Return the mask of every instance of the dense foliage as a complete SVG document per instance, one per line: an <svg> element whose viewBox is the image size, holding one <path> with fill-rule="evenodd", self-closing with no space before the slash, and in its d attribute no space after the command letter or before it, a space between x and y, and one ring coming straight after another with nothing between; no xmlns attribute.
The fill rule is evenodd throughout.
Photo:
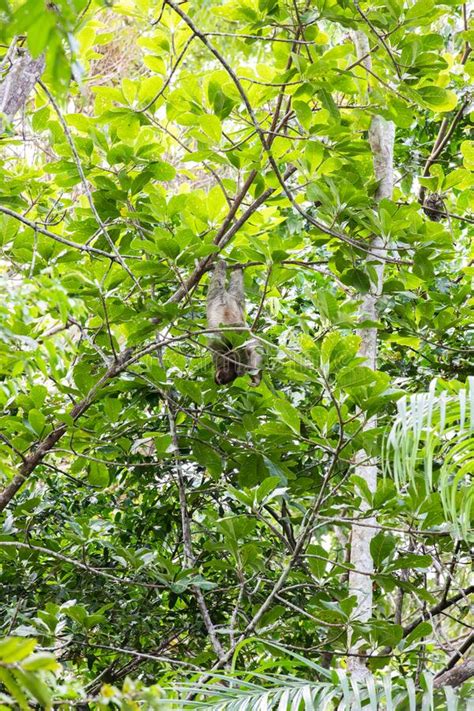
<svg viewBox="0 0 474 711"><path fill-rule="evenodd" d="M257 697L277 684L279 708L337 708L338 702L392 705L390 683L398 690L397 708L415 708L417 693L439 709L464 703L470 683L433 692L432 677L463 662L474 639L469 618L469 535L473 495L469 477L474 468L474 415L472 299L473 142L469 6L450 1L254 0L159 1L2 0L0 104L2 115L0 186L0 454L2 529L0 540L2 634L0 668L3 707L56 704L151 709L163 697L217 704L239 703L251 690L247 708L257 708ZM243 376L227 387L215 386L206 332L205 300L209 271L217 254L231 265L244 264L249 324L265 352L264 378L256 389ZM374 599L369 620L360 619L350 578L351 525L356 518L368 529ZM393 197L379 201L368 129L376 114L395 125ZM14 117L5 110L14 63L29 55L46 66ZM367 687L350 686L344 671L353 645L371 673ZM360 302L376 290L378 264L384 264L376 321L364 319ZM361 326L378 337L378 368L370 369L361 350ZM381 462L375 492L360 473L361 455ZM371 62L357 54L353 32L365 33ZM198 683L208 684L207 696L196 697ZM206 675L213 667L224 675L221 682ZM384 244L374 254L374 235ZM234 669L240 682L228 686Z"/></svg>

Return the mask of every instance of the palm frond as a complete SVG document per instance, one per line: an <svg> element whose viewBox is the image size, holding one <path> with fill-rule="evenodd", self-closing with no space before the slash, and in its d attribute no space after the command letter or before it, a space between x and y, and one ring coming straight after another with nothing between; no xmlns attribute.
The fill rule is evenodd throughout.
<svg viewBox="0 0 474 711"><path fill-rule="evenodd" d="M471 527L471 515L474 499L474 489L472 485L472 475L474 471L474 378L470 377L464 387L457 383L438 383L437 379L432 382L428 391L403 398L398 402L398 412L387 437L384 450L385 465L400 491L407 483L419 488L421 472L426 489L431 492L434 482L438 489L446 519L450 522L453 535L458 538L468 538ZM436 465L436 480L434 470Z"/></svg>
<svg viewBox="0 0 474 711"><path fill-rule="evenodd" d="M218 675L218 679L213 678L202 685L198 679L183 682L168 689L161 687L162 694L156 707L172 711L180 709L204 709L211 711L360 711L418 711L457 711L460 707L460 701L466 697L467 690L457 692L448 687L435 691L433 687L433 676L425 674L423 678L423 690L416 690L413 679L386 674L381 680L371 676L364 682L356 682L343 669L332 672L333 681L307 681L293 676L265 675L265 687L259 674L251 674L252 682L246 681L237 675Z"/></svg>

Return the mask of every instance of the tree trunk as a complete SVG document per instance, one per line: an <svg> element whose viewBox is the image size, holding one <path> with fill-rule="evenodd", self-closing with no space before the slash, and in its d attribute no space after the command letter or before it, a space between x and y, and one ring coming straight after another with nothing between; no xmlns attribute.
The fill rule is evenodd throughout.
<svg viewBox="0 0 474 711"><path fill-rule="evenodd" d="M376 528L353 525L351 539L350 562L355 569L349 573L349 594L356 597L357 603L353 618L361 622L367 622L372 616L372 575L374 568L370 548L371 541L376 532ZM376 114L372 120L369 131L369 140L373 155L374 171L379 184L376 196L377 200L391 197L393 188L393 163L394 125ZM385 246L381 238L375 237L371 245L368 261L373 262L377 277L376 283L369 294L364 296L359 311L359 321L377 321L377 303L383 287L384 264L376 258L385 254L381 249ZM377 328L361 328L357 333L361 338L359 355L365 358L366 365L375 370L377 358ZM368 459L365 451L357 453L355 474L366 481L370 491L375 492L377 483L377 462L373 459ZM356 679L363 680L368 674L364 657L350 656L348 662L348 668ZM369 44L364 32L356 32L353 37L359 59L369 53ZM376 427L377 421L374 416L365 425L364 429L368 430ZM359 645L355 643L350 645L350 653L356 656ZM370 68L370 55L363 62L363 66ZM362 500L361 512L367 510L368 504ZM364 522L377 524L373 516Z"/></svg>

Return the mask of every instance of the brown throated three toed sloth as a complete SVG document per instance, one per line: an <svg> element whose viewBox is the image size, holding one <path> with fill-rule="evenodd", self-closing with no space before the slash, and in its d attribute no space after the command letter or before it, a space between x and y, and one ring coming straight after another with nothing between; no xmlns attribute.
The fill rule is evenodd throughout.
<svg viewBox="0 0 474 711"><path fill-rule="evenodd" d="M229 384L239 376L250 373L253 386L258 386L261 380L261 356L258 352L256 339L251 338L242 344L233 344L232 340L237 340L240 331L223 331L221 327L227 326L245 327L245 300L243 284L243 273L241 267L232 271L228 289L226 287L226 262L220 259L215 265L208 291L207 300L207 321L209 329L214 329L218 337L214 335L209 339L209 346L212 351L215 368L215 382L219 385Z"/></svg>

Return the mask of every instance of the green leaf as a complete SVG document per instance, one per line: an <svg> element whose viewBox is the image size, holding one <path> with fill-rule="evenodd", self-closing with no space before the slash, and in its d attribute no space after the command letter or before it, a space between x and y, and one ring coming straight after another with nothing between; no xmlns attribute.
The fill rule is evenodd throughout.
<svg viewBox="0 0 474 711"><path fill-rule="evenodd" d="M332 323L336 323L338 316L338 310L337 301L334 296L334 295L327 291L321 290L316 294L315 298L318 304L320 312L326 319Z"/></svg>
<svg viewBox="0 0 474 711"><path fill-rule="evenodd" d="M336 379L339 386L344 389L369 385L377 380L375 372L370 368L366 366L356 366L354 367L345 367L341 369Z"/></svg>
<svg viewBox="0 0 474 711"><path fill-rule="evenodd" d="M428 108L436 112L445 112L452 111L456 106L458 102L456 94L452 91L436 86L426 86L419 89L415 92L423 104Z"/></svg>
<svg viewBox="0 0 474 711"><path fill-rule="evenodd" d="M263 502L269 494L273 492L278 486L281 482L281 478L277 476L272 476L266 478L258 487L255 493L255 501L259 504Z"/></svg>
<svg viewBox="0 0 474 711"><path fill-rule="evenodd" d="M122 406L122 402L117 398L107 397L104 401L104 409L107 416L110 421L115 422L117 421L121 412Z"/></svg>
<svg viewBox="0 0 474 711"><path fill-rule="evenodd" d="M474 141L470 140L462 141L460 148L461 148L461 152L463 156L463 161L466 169L470 170L474 170Z"/></svg>
<svg viewBox="0 0 474 711"><path fill-rule="evenodd" d="M424 621L415 627L415 629L404 639L404 645L405 647L410 645L414 642L426 637L430 636L432 632L432 624L426 621Z"/></svg>
<svg viewBox="0 0 474 711"><path fill-rule="evenodd" d="M391 555L395 548L396 544L395 538L391 534L387 534L380 530L372 539L370 543L370 551L376 568L379 568L386 559Z"/></svg>
<svg viewBox="0 0 474 711"><path fill-rule="evenodd" d="M216 143L220 142L222 134L222 129L221 122L216 115L207 114L199 119L199 124L206 135Z"/></svg>
<svg viewBox="0 0 474 711"><path fill-rule="evenodd" d="M162 161L156 161L149 165L151 172L155 179L166 182L167 181L173 180L176 175L176 169L171 165Z"/></svg>
<svg viewBox="0 0 474 711"><path fill-rule="evenodd" d="M428 568L432 563L432 557L428 555L406 554L394 561L388 566L387 571L393 571L399 569L407 569Z"/></svg>
<svg viewBox="0 0 474 711"><path fill-rule="evenodd" d="M242 516L229 516L218 521L218 527L229 539L238 540L244 539L255 531L256 525L256 521L250 517Z"/></svg>
<svg viewBox="0 0 474 711"><path fill-rule="evenodd" d="M7 690L16 701L20 709L28 711L30 708L28 701L21 687L10 670L0 667L0 680Z"/></svg>
<svg viewBox="0 0 474 711"><path fill-rule="evenodd" d="M329 90L323 89L318 89L318 96L320 97L322 106L326 109L333 120L340 121L340 114L339 109L331 94Z"/></svg>
<svg viewBox="0 0 474 711"><path fill-rule="evenodd" d="M197 404L201 404L203 401L202 389L198 383L194 383L190 381L183 378L175 378L175 385L179 392L184 395L188 397Z"/></svg>
<svg viewBox="0 0 474 711"><path fill-rule="evenodd" d="M64 609L65 614L72 619L82 626L86 626L86 622L88 617L88 613L85 607L81 605L74 604Z"/></svg>
<svg viewBox="0 0 474 711"><path fill-rule="evenodd" d="M321 348L321 365L324 367L328 367L330 362L331 356L334 350L341 340L341 335L336 331L334 331L325 336Z"/></svg>
<svg viewBox="0 0 474 711"><path fill-rule="evenodd" d="M305 158L308 162L310 167L311 172L315 172L317 168L320 164L323 158L324 152L324 148L321 142L317 141L312 141L310 140L306 142L305 151Z"/></svg>
<svg viewBox="0 0 474 711"><path fill-rule="evenodd" d="M132 80L126 77L122 79L121 86L122 92L127 103L133 104L138 92L138 82Z"/></svg>
<svg viewBox="0 0 474 711"><path fill-rule="evenodd" d="M211 581L207 580L200 575L196 575L191 578L192 584L200 589L208 591L214 589L217 585Z"/></svg>
<svg viewBox="0 0 474 711"><path fill-rule="evenodd" d="M229 485L228 490L229 492L234 498L245 506L251 508L254 502L254 496L250 494L248 488L243 491L234 487Z"/></svg>
<svg viewBox="0 0 474 711"><path fill-rule="evenodd" d="M45 401L48 391L46 387L42 385L36 385L31 388L29 395L31 399L32 399L36 408L41 408Z"/></svg>
<svg viewBox="0 0 474 711"><path fill-rule="evenodd" d="M318 544L309 544L307 548L307 553L306 558L308 566L313 574L320 580L324 578L327 565L329 561L327 552L323 547Z"/></svg>
<svg viewBox="0 0 474 711"><path fill-rule="evenodd" d="M204 442L200 441L193 441L193 453L198 463L202 466L209 470L212 475L218 476L222 470L222 463L221 458L215 450L211 446Z"/></svg>
<svg viewBox="0 0 474 711"><path fill-rule="evenodd" d="M371 287L371 283L369 278L367 274L363 271L359 269L352 268L345 270L341 276L343 283L354 288L361 293L365 294L369 292Z"/></svg>
<svg viewBox="0 0 474 711"><path fill-rule="evenodd" d="M25 686L33 697L37 700L41 707L47 709L51 707L52 694L46 685L41 679L38 674L28 671L18 670L15 670L15 675L20 682Z"/></svg>
<svg viewBox="0 0 474 711"><path fill-rule="evenodd" d="M286 400L278 399L273 403L273 410L280 415L284 423L298 435L300 431L300 419L299 414L295 407Z"/></svg>
<svg viewBox="0 0 474 711"><path fill-rule="evenodd" d="M370 626L372 635L380 646L386 646L395 647L401 640L403 636L403 629L401 625L394 624L383 620L375 620L370 623Z"/></svg>
<svg viewBox="0 0 474 711"><path fill-rule="evenodd" d="M417 0L412 6L408 8L405 14L407 20L418 18L425 16L432 12L435 4L433 0Z"/></svg>
<svg viewBox="0 0 474 711"><path fill-rule="evenodd" d="M50 115L50 111L49 106L44 106L33 114L32 119L32 126L35 132L39 133L46 129L48 120Z"/></svg>
<svg viewBox="0 0 474 711"><path fill-rule="evenodd" d="M46 421L45 417L40 411L33 407L28 413L28 420L33 429L37 433L35 434L41 435L44 429Z"/></svg>
<svg viewBox="0 0 474 711"><path fill-rule="evenodd" d="M140 86L138 96L140 103L146 105L153 101L159 93L163 86L163 79L158 76L145 77L140 83Z"/></svg>
<svg viewBox="0 0 474 711"><path fill-rule="evenodd" d="M107 487L109 484L109 473L107 467L104 463L92 461L89 465L89 469L88 480L91 485L103 488Z"/></svg>
<svg viewBox="0 0 474 711"><path fill-rule="evenodd" d="M144 170L135 177L132 182L130 190L131 194L134 195L138 193L152 180L153 176L152 171L148 171Z"/></svg>
<svg viewBox="0 0 474 711"><path fill-rule="evenodd" d="M28 48L33 58L38 57L45 49L52 31L56 24L56 18L52 12L43 12L42 17L31 26L28 32Z"/></svg>
<svg viewBox="0 0 474 711"><path fill-rule="evenodd" d="M365 501L372 507L373 496L368 484L365 478L356 474L352 474L350 481L356 484L357 488Z"/></svg>
<svg viewBox="0 0 474 711"><path fill-rule="evenodd" d="M31 654L37 645L37 641L34 639L29 639L21 637L8 637L0 640L0 661L6 664L14 663L23 660Z"/></svg>
<svg viewBox="0 0 474 711"><path fill-rule="evenodd" d="M23 661L22 668L27 671L38 671L42 670L47 671L53 671L58 670L60 666L53 655L46 653L38 653L32 655Z"/></svg>
<svg viewBox="0 0 474 711"><path fill-rule="evenodd" d="M296 113L298 119L305 128L309 128L312 122L313 114L310 108L307 103L300 100L295 100L293 103L293 107Z"/></svg>

